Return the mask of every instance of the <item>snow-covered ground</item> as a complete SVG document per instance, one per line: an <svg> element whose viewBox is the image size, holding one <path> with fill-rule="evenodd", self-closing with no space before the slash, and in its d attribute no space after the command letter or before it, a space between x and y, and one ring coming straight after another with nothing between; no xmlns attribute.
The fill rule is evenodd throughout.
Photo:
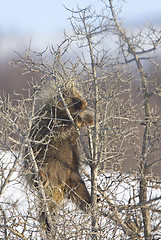
<svg viewBox="0 0 161 240"><path fill-rule="evenodd" d="M28 239L41 239L39 233L38 204L36 195L26 184L21 172L21 162L19 162L10 178L8 179L7 183L0 196L0 225L6 225L22 234ZM135 198L135 204L139 203L138 193L139 187L137 180L124 174L122 175L110 172L112 173L101 174L99 175L98 182L99 189L102 189L104 194L104 199L109 198L117 205L124 206L127 204L134 204L134 202L130 202L134 195L138 197ZM67 230L72 229L73 237L69 237L75 240L74 235L80 236L76 239L90 239L90 214L84 215L71 204L65 200L60 207L59 218L57 223L58 234L63 236L66 231L66 236L68 236ZM15 158L14 154L7 152L0 152L0 188L1 188L14 164ZM99 225L102 230L102 239L106 239L105 235L110 236L110 231L113 232L113 226L110 220L100 215L99 220ZM161 196L161 192L160 188L154 189L149 186L149 199ZM99 207L104 213L108 213L109 205L106 201L99 202ZM1 227L0 230L0 239L4 239L5 228ZM19 236L10 238L12 239L23 239ZM88 186L89 181L85 180ZM156 217L153 217L154 221L156 221ZM160 203L157 207L161 207ZM5 223L4 218L7 222ZM88 173L89 169L87 169Z"/></svg>

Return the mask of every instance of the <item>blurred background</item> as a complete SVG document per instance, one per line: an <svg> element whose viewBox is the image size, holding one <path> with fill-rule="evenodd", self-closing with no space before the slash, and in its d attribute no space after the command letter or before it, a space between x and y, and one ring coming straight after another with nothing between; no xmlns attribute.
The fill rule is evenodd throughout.
<svg viewBox="0 0 161 240"><path fill-rule="evenodd" d="M15 51L19 53L24 52L28 47L31 40L31 46L34 51L44 51L47 45L51 45L56 46L63 38L63 33L65 29L70 34L71 28L70 23L68 19L70 12L66 10L65 6L71 9L76 9L77 6L83 8L91 4L98 11L102 9L101 0L69 0L71 1L61 0L58 1L54 0L30 0L26 1L18 0L7 0L3 1L1 0L0 27L0 86L1 90L4 89L10 92L14 89L21 88L22 81L19 78L19 74L8 64L12 59L17 57ZM161 28L161 1L157 0L128 0L123 2L122 3L122 11L121 16L125 19L126 25L132 29L138 26L142 26L147 22ZM120 1L115 1L116 6Z"/></svg>

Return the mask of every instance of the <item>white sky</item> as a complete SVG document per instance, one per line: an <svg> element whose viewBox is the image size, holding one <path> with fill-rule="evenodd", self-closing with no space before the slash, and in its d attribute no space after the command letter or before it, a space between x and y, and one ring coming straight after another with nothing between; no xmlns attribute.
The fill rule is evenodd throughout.
<svg viewBox="0 0 161 240"><path fill-rule="evenodd" d="M101 0L0 0L0 50L1 54L0 58L8 52L10 54L12 50L16 50L21 45L22 48L28 46L31 38L35 49L35 46L41 46L42 50L49 44L57 42L62 33L64 29L68 30L70 27L69 21L66 20L71 14L65 9L63 5L65 5L69 8L74 8L78 5L82 8L90 4L94 5L95 9L101 9ZM129 24L133 23L140 24L146 21L161 23L161 0L126 0L123 6L123 11L122 15ZM117 7L117 0L114 0L114 3Z"/></svg>
<svg viewBox="0 0 161 240"><path fill-rule="evenodd" d="M96 9L100 7L102 1L98 0L37 0L0 0L0 31L4 32L9 31L21 31L30 33L35 32L56 32L61 31L68 26L67 17L69 16L69 12L64 9L63 4L71 8L75 7L77 5L84 7L88 4L93 3ZM161 22L161 0L127 0L123 8L123 13L128 21L136 22L142 18L146 20L154 20L158 17Z"/></svg>

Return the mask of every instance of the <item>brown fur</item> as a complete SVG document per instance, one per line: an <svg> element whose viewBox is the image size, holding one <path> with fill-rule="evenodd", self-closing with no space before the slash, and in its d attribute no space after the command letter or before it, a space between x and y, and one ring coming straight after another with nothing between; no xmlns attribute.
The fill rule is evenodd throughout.
<svg viewBox="0 0 161 240"><path fill-rule="evenodd" d="M91 203L91 197L79 172L79 161L80 163L79 151L77 142L78 134L75 127L69 119L67 113L61 100L58 95L54 96L54 92L50 89L50 95L46 92L42 94L38 101L37 107L36 120L34 121L30 135L31 140L31 144L39 170L39 176L43 183L46 196L53 199L51 206L55 207L56 204L60 204L61 200L66 197L71 199L75 203L83 210L87 210L87 205ZM72 89L62 91L63 95L66 104L74 121L76 126L80 128L86 125L93 125L93 112L87 108L87 102L80 97L79 93ZM30 159L26 159L25 164L25 169L32 171L27 176L34 184L36 187L37 183Z"/></svg>

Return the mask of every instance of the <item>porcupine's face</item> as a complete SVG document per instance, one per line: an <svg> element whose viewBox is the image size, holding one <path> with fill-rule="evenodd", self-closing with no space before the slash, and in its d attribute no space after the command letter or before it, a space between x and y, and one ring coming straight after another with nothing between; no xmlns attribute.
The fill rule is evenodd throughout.
<svg viewBox="0 0 161 240"><path fill-rule="evenodd" d="M94 114L92 110L88 109L87 104L87 102L83 99L81 97L79 94L80 93L70 91L70 95L69 93L64 91L63 96L66 104L74 120L77 127L82 127L86 125L91 126L94 124ZM57 105L59 109L60 110L62 111L62 115L66 113L63 112L66 111L64 108L62 101L59 101Z"/></svg>

